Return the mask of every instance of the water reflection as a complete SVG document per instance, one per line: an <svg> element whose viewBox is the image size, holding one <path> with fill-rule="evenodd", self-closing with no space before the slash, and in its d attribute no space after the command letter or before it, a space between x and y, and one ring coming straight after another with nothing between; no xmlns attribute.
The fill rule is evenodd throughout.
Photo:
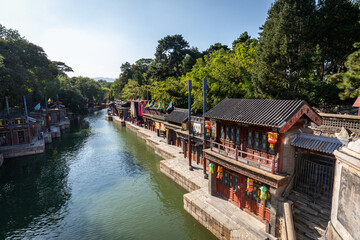
<svg viewBox="0 0 360 240"><path fill-rule="evenodd" d="M77 239L215 239L210 233L183 210L182 196L186 191L159 172L159 165L160 159L146 143L126 128L115 128L112 122L104 121L105 110L87 117L88 125L76 125L63 139L48 146L45 154L23 159L16 159L6 162L0 173L0 209L7 209L1 213L0 224L0 238Z"/></svg>
<svg viewBox="0 0 360 240"><path fill-rule="evenodd" d="M44 154L12 159L6 160L0 170L0 207L1 211L0 226L0 240L8 236L16 237L17 236L22 237L25 233L25 228L35 219L49 219L52 224L63 217L60 210L65 206L71 195L71 189L67 181L67 177L69 172L69 167L67 162L68 156L74 156L89 135L88 126L86 123L77 125L70 131L76 134L67 134L60 140L55 141L53 144L47 146ZM37 225L42 228L45 223L42 223ZM78 130L83 128L83 132Z"/></svg>

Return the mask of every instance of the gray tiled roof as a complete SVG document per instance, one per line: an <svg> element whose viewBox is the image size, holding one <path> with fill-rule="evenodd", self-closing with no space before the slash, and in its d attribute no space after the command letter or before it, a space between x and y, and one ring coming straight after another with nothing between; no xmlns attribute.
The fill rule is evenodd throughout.
<svg viewBox="0 0 360 240"><path fill-rule="evenodd" d="M310 134L305 133L301 133L292 140L291 145L293 146L302 148L314 151L323 152L321 153L331 154L340 147L344 146L345 144L336 138L321 136Z"/></svg>
<svg viewBox="0 0 360 240"><path fill-rule="evenodd" d="M205 112L205 117L209 118L239 122L249 124L259 125L273 127L281 128L303 105L307 104L306 101L300 100L275 100L253 99L232 99L226 98L206 113Z"/></svg>
<svg viewBox="0 0 360 240"><path fill-rule="evenodd" d="M165 117L165 120L171 122L180 123L180 124L187 121L188 119L188 109L179 108L175 108L170 114Z"/></svg>

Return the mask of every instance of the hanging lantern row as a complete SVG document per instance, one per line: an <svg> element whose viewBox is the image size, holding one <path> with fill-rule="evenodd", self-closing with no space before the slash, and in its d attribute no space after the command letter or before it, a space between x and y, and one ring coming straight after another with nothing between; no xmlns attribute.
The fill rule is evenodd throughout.
<svg viewBox="0 0 360 240"><path fill-rule="evenodd" d="M267 133L268 135L268 141L270 144L270 146L268 147L272 148L275 146L273 145L277 143L278 133L274 132L269 132Z"/></svg>
<svg viewBox="0 0 360 240"><path fill-rule="evenodd" d="M223 167L222 166L218 166L217 173L217 179L220 179L218 178L222 179L223 177Z"/></svg>
<svg viewBox="0 0 360 240"><path fill-rule="evenodd" d="M209 174L214 174L215 164L211 163L209 165Z"/></svg>
<svg viewBox="0 0 360 240"><path fill-rule="evenodd" d="M258 190L257 194L258 196L261 200L266 200L268 197L269 191L268 193L268 188L265 186L261 186ZM254 190L254 180L250 178L247 178L247 186L246 190L247 192L252 193Z"/></svg>

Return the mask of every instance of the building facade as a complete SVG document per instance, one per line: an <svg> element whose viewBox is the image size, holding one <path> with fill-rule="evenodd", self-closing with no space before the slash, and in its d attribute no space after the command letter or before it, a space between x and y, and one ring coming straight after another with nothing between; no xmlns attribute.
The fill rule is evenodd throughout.
<svg viewBox="0 0 360 240"><path fill-rule="evenodd" d="M321 125L321 119L305 101L287 100L234 99L225 99L205 114L205 121L210 121L215 131L212 135L209 149L204 150L206 160L210 161L209 173L213 172L210 176L209 191L212 195L217 194L227 199L244 211L268 224L271 232L275 236L275 229L278 201L288 182L290 176L294 173L295 165L294 147L290 145L292 139L299 133L299 129L304 129L311 122Z"/></svg>

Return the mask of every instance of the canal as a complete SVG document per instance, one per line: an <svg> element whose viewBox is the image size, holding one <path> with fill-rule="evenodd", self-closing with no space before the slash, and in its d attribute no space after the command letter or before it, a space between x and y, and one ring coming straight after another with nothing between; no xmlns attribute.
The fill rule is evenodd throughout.
<svg viewBox="0 0 360 240"><path fill-rule="evenodd" d="M57 140L47 146L44 154L29 157L7 160L0 169L0 239L144 239L216 239L213 235L183 210L183 203L182 196L186 191L160 172L159 167L160 158L154 152L145 142L128 129L114 126L112 122L108 122L104 120L105 111L101 111L88 116L83 123L72 126L70 131Z"/></svg>

